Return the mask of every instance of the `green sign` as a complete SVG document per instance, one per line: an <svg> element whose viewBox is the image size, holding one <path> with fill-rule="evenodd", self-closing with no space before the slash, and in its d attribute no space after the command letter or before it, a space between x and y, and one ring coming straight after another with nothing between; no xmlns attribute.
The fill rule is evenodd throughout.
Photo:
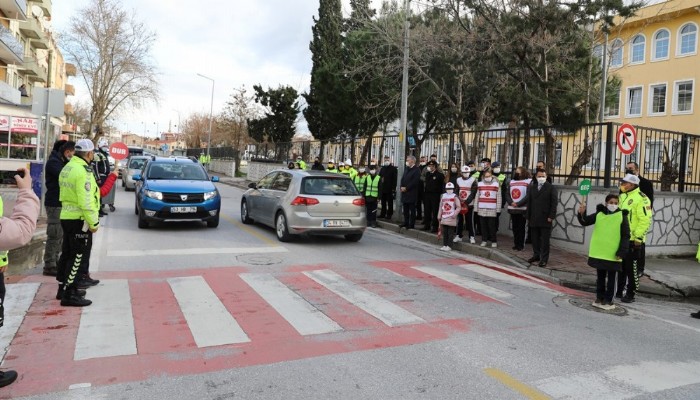
<svg viewBox="0 0 700 400"><path fill-rule="evenodd" d="M585 179L580 183L579 187L579 191L580 195L584 196L588 195L591 189L591 182L589 179Z"/></svg>

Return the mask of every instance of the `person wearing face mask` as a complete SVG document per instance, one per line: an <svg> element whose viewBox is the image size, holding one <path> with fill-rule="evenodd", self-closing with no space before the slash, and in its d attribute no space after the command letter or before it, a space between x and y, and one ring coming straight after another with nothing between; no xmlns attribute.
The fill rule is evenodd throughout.
<svg viewBox="0 0 700 400"><path fill-rule="evenodd" d="M460 200L460 212L457 218L457 229L454 242L461 242L465 228L467 231L470 244L475 244L474 223L473 225L474 214L473 207L470 207L472 203L467 204L467 200L471 192L472 187L476 180L474 179L468 166L463 166L461 169L461 175L457 180L456 188L458 197Z"/></svg>
<svg viewBox="0 0 700 400"><path fill-rule="evenodd" d="M534 255L527 261L530 263L539 262L539 267L546 267L548 261L550 249L550 241L552 226L556 216L557 204L558 199L556 189L551 183L547 182L547 173L543 170L538 170L536 174L536 181L527 190L531 192L528 198L527 211L528 223L530 227Z"/></svg>
<svg viewBox="0 0 700 400"><path fill-rule="evenodd" d="M416 211L417 215L416 220L423 220L424 202L424 189L425 177L427 162L427 156L421 156L420 159L419 168L421 173L420 176L421 184L418 191L418 200L416 204Z"/></svg>
<svg viewBox="0 0 700 400"><path fill-rule="evenodd" d="M605 204L599 204L596 208L596 212L586 215L586 205L583 201L579 208L577 216L579 223L584 226L594 225L589 251L588 265L597 269L597 278L596 299L591 306L605 310L611 310L615 308L613 301L615 292L616 278L617 273L622 271L622 260L628 253L629 249L630 229L628 217L628 210L620 210L619 205L619 199L617 194L608 194L605 200Z"/></svg>
<svg viewBox="0 0 700 400"><path fill-rule="evenodd" d="M364 176L366 180L364 193L365 197L367 221L368 226L375 228L377 227L377 204L380 193L380 184L381 178L377 173L377 167L373 164L369 166L369 175ZM363 173L363 167L359 170Z"/></svg>
<svg viewBox="0 0 700 400"><path fill-rule="evenodd" d="M421 186L420 175L420 170L416 165L416 160L414 156L406 156L406 168L401 179L400 187L404 221L400 226L400 227L408 229L415 229L416 211L416 203L418 200L418 187Z"/></svg>
<svg viewBox="0 0 700 400"><path fill-rule="evenodd" d="M489 246L493 248L497 248L497 239L496 224L497 214L502 205L502 200L500 186L498 182L493 176L490 170L486 170L482 175L482 181L477 183L477 193L474 208L479 217L481 224L482 241L480 245L483 247Z"/></svg>
<svg viewBox="0 0 700 400"><path fill-rule="evenodd" d="M438 233L438 214L440 201L440 197L444 191L444 186L445 178L443 174L437 170L437 162L433 161L429 161L426 168L424 192L424 208L423 230L430 231L434 233Z"/></svg>
<svg viewBox="0 0 700 400"><path fill-rule="evenodd" d="M532 181L530 172L523 166L516 167L516 169L511 180L507 181L506 186L505 197L507 205L507 210L511 217L514 245L513 250L520 251L524 250L526 227L526 214L528 199L530 193L529 189Z"/></svg>
<svg viewBox="0 0 700 400"><path fill-rule="evenodd" d="M358 174L353 178L352 179L355 186L360 193L364 195L365 191L367 177L366 174L366 170L364 167L360 167Z"/></svg>
<svg viewBox="0 0 700 400"><path fill-rule="evenodd" d="M450 166L449 170L445 175L445 183L452 183L456 188L456 182L457 180L460 176L460 171L457 165L458 164L452 163Z"/></svg>
<svg viewBox="0 0 700 400"><path fill-rule="evenodd" d="M461 208L461 203L458 196L454 193L455 185L448 181L445 186L445 192L441 197L439 207L438 220L442 228L443 247L440 250L447 251L452 250L451 246L453 242L452 238L457 222L457 218L460 214Z"/></svg>
<svg viewBox="0 0 700 400"><path fill-rule="evenodd" d="M536 167L535 171L539 170L541 169L546 171L547 170L546 167L545 162L541 160L540 160L536 162ZM547 178L547 182L552 183L553 183L553 180L551 176L548 176Z"/></svg>
<svg viewBox="0 0 700 400"><path fill-rule="evenodd" d="M496 161L491 164L491 169L493 176L499 183L501 190L501 195L503 199L506 199L506 195L507 187L506 178L507 178L506 174L502 172L500 162ZM503 209L499 209L496 221L496 231L498 232L500 228L500 216ZM506 207L506 202L503 202L503 207Z"/></svg>
<svg viewBox="0 0 700 400"><path fill-rule="evenodd" d="M484 172L487 171L493 172L491 168L491 159L487 157L485 157L480 160L478 175L479 173L479 178L483 179Z"/></svg>
<svg viewBox="0 0 700 400"><path fill-rule="evenodd" d="M76 142L74 155L62 170L59 177L60 197L62 208L60 217L64 234L63 243L63 250L58 263L58 273L56 278L60 284L57 297L61 297L61 306L89 306L92 302L82 297L78 291L79 283L85 287L92 286L89 276L78 276L79 270L85 265L89 265L89 255L91 251L93 233L97 232L99 225L100 192L90 165L95 156L94 145L89 139L81 139Z"/></svg>
<svg viewBox="0 0 700 400"><path fill-rule="evenodd" d="M328 162L326 172L337 173L339 173L339 170L336 168L335 163L333 159L330 159Z"/></svg>
<svg viewBox="0 0 700 400"><path fill-rule="evenodd" d="M639 188L640 179L635 175L627 174L622 180L620 187L622 193L619 200L620 208L629 212L630 235L630 243L629 250L625 258L623 259L622 272L618 278L618 283L616 297L621 297L621 301L627 303L635 302L635 295L639 286L638 264L641 256L641 248L646 239L646 235L652 223L653 215L653 211L650 200Z"/></svg>
<svg viewBox="0 0 700 400"><path fill-rule="evenodd" d="M319 157L314 158L314 162L311 167L311 171L312 170L324 171L325 169L322 164Z"/></svg>
<svg viewBox="0 0 700 400"><path fill-rule="evenodd" d="M379 172L381 193L381 210L379 218L384 218L391 219L393 215L394 200L396 197L396 190L397 184L398 168L392 165L391 160L389 156L384 156L384 164Z"/></svg>
<svg viewBox="0 0 700 400"><path fill-rule="evenodd" d="M639 179L639 190L648 197L648 198L653 209L654 193L653 185L651 181L641 176L639 172L639 165L635 162L628 162L626 166L626 174L631 174L637 176ZM644 275L645 265L645 243L642 243L640 250L639 248L638 269L637 273L640 277Z"/></svg>

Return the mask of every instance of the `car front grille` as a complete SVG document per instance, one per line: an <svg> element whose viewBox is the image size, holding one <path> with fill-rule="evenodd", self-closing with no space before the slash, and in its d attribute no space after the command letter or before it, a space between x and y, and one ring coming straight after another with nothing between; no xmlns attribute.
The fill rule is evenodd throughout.
<svg viewBox="0 0 700 400"><path fill-rule="evenodd" d="M174 193L163 193L163 201L169 203L184 203L182 204L191 203L200 203L204 201L204 195L201 193L190 193L186 194ZM182 198L182 196L187 196L185 201Z"/></svg>

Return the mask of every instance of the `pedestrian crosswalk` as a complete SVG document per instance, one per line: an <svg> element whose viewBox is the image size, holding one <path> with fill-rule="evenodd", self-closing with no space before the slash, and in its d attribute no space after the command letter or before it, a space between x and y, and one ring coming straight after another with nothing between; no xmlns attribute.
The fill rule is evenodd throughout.
<svg viewBox="0 0 700 400"><path fill-rule="evenodd" d="M55 362L89 363L78 365L93 366L124 362L137 363L145 371L182 371L182 360L203 360L193 364L201 371L224 366L257 364L311 356L424 342L467 330L469 324L449 320L427 311L430 307L421 307L429 298L406 301L398 292L413 291L417 288L452 297L456 308L468 309L467 303L490 303L497 308L510 306L506 301L518 296L517 290L538 291L548 296L555 290L547 283L507 269L498 269L466 262L462 265L448 265L437 261L412 264L363 265L362 274L380 277L397 291L381 290L346 267L323 266L276 272L259 272L230 268L199 270L193 273L167 271L132 277L102 273L100 285L89 289L88 296L94 303L84 309L62 308L52 297L55 293L55 282L8 284L6 306L9 310L0 344L9 350L4 361L6 366L51 376L50 365L36 365L36 343L40 341L42 349L61 349L54 352ZM215 362L209 358L240 356ZM101 378L96 375L90 382L99 382ZM208 352L215 348L221 349L216 353ZM88 375L96 372L89 368Z"/></svg>

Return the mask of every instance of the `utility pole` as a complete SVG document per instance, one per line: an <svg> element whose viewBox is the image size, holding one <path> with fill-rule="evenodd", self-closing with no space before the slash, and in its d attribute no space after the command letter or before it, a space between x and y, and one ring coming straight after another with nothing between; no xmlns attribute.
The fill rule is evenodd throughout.
<svg viewBox="0 0 700 400"><path fill-rule="evenodd" d="M405 169L406 151L406 141L408 97L409 49L409 39L410 23L409 19L410 13L410 0L405 0L404 7L405 16L404 27L403 71L401 102L398 153L396 158L398 161L398 175L396 193L395 205L394 209L398 212L394 214L395 221L401 221L403 213L399 212L401 203L400 200L402 196L400 189L401 185L401 181Z"/></svg>

